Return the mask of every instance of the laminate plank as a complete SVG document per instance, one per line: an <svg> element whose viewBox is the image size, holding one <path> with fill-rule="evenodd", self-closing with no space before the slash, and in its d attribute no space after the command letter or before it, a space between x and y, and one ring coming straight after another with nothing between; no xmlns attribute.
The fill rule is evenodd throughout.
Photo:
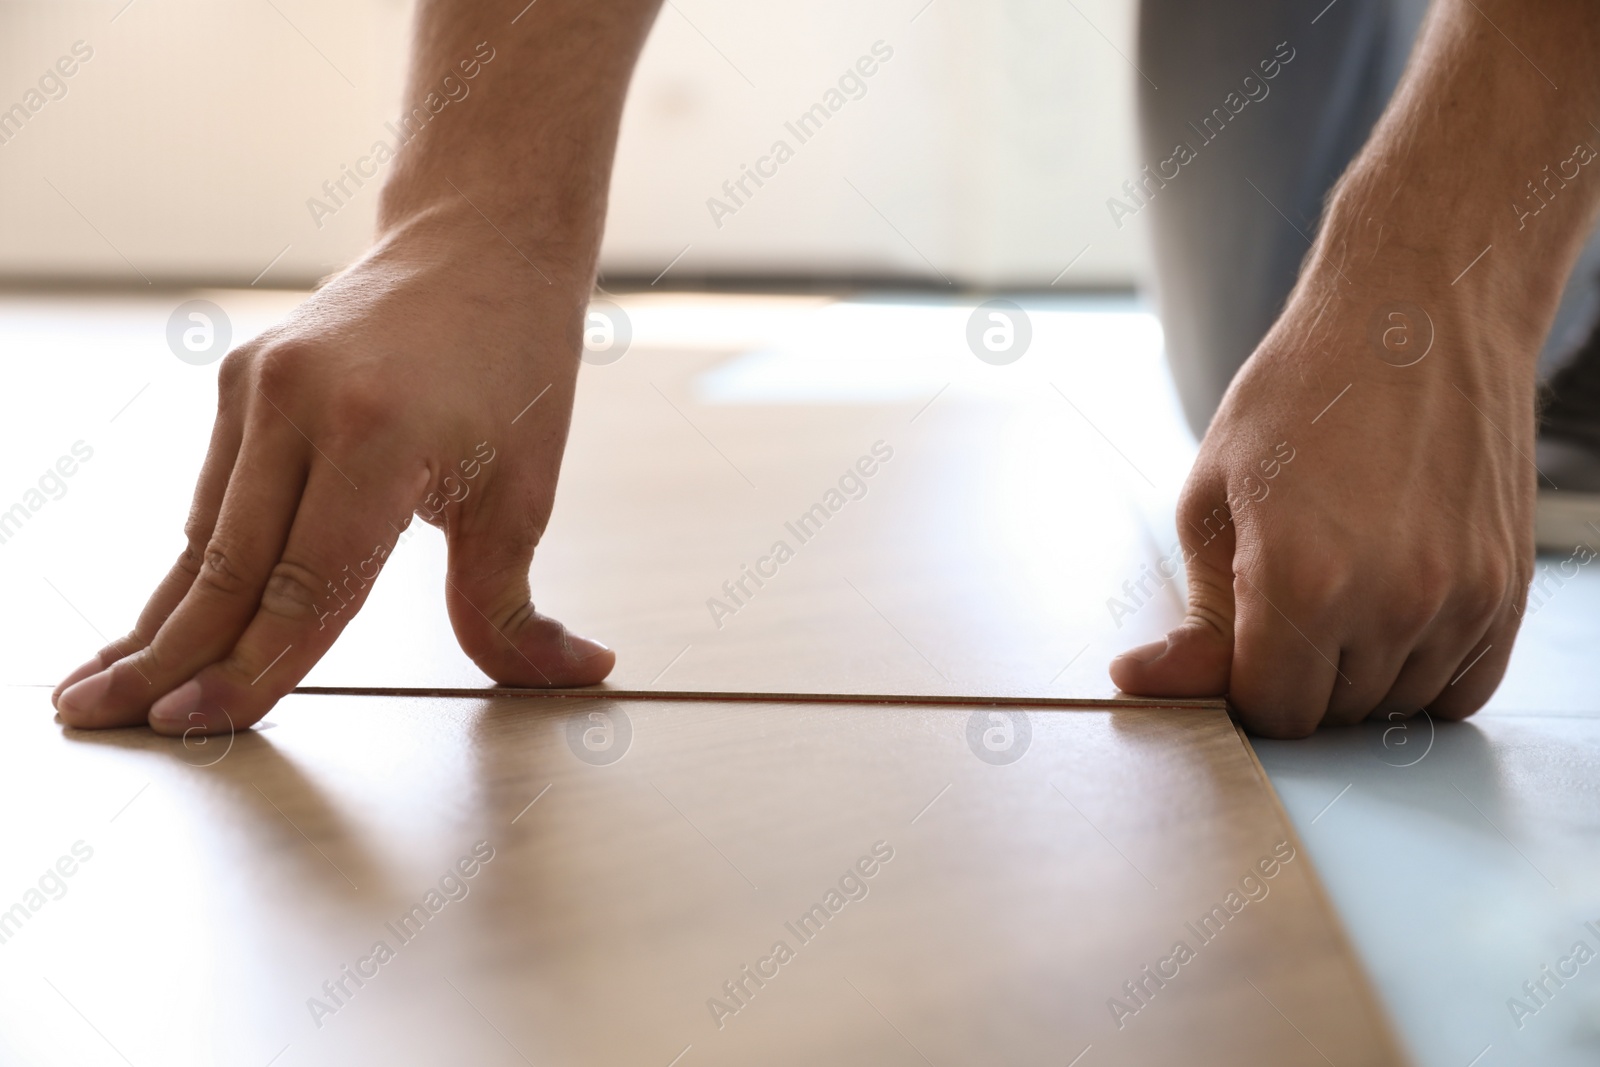
<svg viewBox="0 0 1600 1067"><path fill-rule="evenodd" d="M39 903L0 946L0 1053L26 1062L244 1065L349 1063L942 1064L975 1063L1374 1065L1402 1062L1305 854L1240 735L1220 709L962 707L538 698L442 699L293 695L261 729L187 744L138 729L86 734L52 724L43 692L10 689L0 724L0 798L12 830L0 866L0 905ZM472 876L440 882L462 860ZM396 925L417 904L416 930ZM1123 983L1145 982L1142 1002Z"/></svg>

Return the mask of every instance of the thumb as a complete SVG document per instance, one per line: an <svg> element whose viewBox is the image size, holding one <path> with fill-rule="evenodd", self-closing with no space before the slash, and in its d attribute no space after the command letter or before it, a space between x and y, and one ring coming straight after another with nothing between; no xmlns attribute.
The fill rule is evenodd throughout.
<svg viewBox="0 0 1600 1067"><path fill-rule="evenodd" d="M452 627L462 650L498 684L531 687L569 687L593 685L603 680L615 665L615 655L606 645L574 634L558 621L536 611L530 597L529 570L539 535L530 518L500 504L515 494L498 493L494 503L486 496L477 507L450 515L446 527L448 554L446 603Z"/></svg>
<svg viewBox="0 0 1600 1067"><path fill-rule="evenodd" d="M1234 630L1233 559L1236 533L1229 508L1218 495L1207 494L1207 503L1196 508L1187 501L1180 505L1180 538L1187 570L1187 608L1184 620L1161 640L1130 650L1112 661L1110 678L1124 693L1156 697L1200 697L1224 695L1228 689L1232 661Z"/></svg>

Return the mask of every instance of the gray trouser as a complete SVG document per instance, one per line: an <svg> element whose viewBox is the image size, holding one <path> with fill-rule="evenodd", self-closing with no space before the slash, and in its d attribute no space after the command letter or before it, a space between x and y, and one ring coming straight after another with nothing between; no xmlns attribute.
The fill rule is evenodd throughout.
<svg viewBox="0 0 1600 1067"><path fill-rule="evenodd" d="M1368 136L1398 80L1423 15L1426 0L1338 0L1333 5L1279 0L1142 0L1139 25L1139 101L1141 163L1150 163L1157 179L1179 143L1189 146L1194 158L1166 165L1169 182L1143 181L1154 246L1156 298L1165 333L1168 358L1188 420L1197 436L1202 435L1232 377L1280 313L1317 226L1325 196ZM1569 284L1545 350L1545 366L1581 340L1595 311L1600 245L1592 240ZM1260 64L1293 54L1267 79Z"/></svg>

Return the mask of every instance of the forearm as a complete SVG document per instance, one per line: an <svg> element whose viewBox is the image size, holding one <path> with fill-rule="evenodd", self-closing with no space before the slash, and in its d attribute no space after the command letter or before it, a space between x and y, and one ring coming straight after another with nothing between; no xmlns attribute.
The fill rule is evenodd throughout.
<svg viewBox="0 0 1600 1067"><path fill-rule="evenodd" d="M1330 289L1392 289L1389 299L1419 302L1440 294L1472 302L1478 323L1494 323L1482 346L1530 371L1567 277L1600 208L1600 133L1588 121L1600 111L1600 11L1588 0L1559 0L1534 4L1503 0L1439 0L1430 13L1407 73L1373 135L1333 194L1304 282Z"/></svg>
<svg viewBox="0 0 1600 1067"><path fill-rule="evenodd" d="M554 256L584 272L591 265L602 231L611 166L627 84L661 0L540 0L518 13L519 3L480 4L469 0L421 0L418 6L410 69L399 130L407 136L380 198L379 235L426 217L447 219L480 213L520 248Z"/></svg>

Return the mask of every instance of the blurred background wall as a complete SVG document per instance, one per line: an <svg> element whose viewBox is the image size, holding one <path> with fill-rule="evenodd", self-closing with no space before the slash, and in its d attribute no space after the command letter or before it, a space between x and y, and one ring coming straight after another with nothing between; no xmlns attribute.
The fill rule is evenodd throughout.
<svg viewBox="0 0 1600 1067"><path fill-rule="evenodd" d="M818 0L795 6L767 0L667 0L645 51L625 115L602 265L606 278L649 281L672 264L663 284L746 278L869 279L985 287L1126 287L1139 281L1145 257L1142 222L1113 226L1104 203L1134 171L1133 0ZM304 285L351 260L368 242L377 193L372 182L319 227L306 202L367 150L397 113L411 5L390 0L0 0L0 277L10 281ZM893 56L803 145L786 129L876 45ZM708 198L734 206L722 189L782 137L796 153L733 213L714 217ZM526 0L494 0L511 20Z"/></svg>

